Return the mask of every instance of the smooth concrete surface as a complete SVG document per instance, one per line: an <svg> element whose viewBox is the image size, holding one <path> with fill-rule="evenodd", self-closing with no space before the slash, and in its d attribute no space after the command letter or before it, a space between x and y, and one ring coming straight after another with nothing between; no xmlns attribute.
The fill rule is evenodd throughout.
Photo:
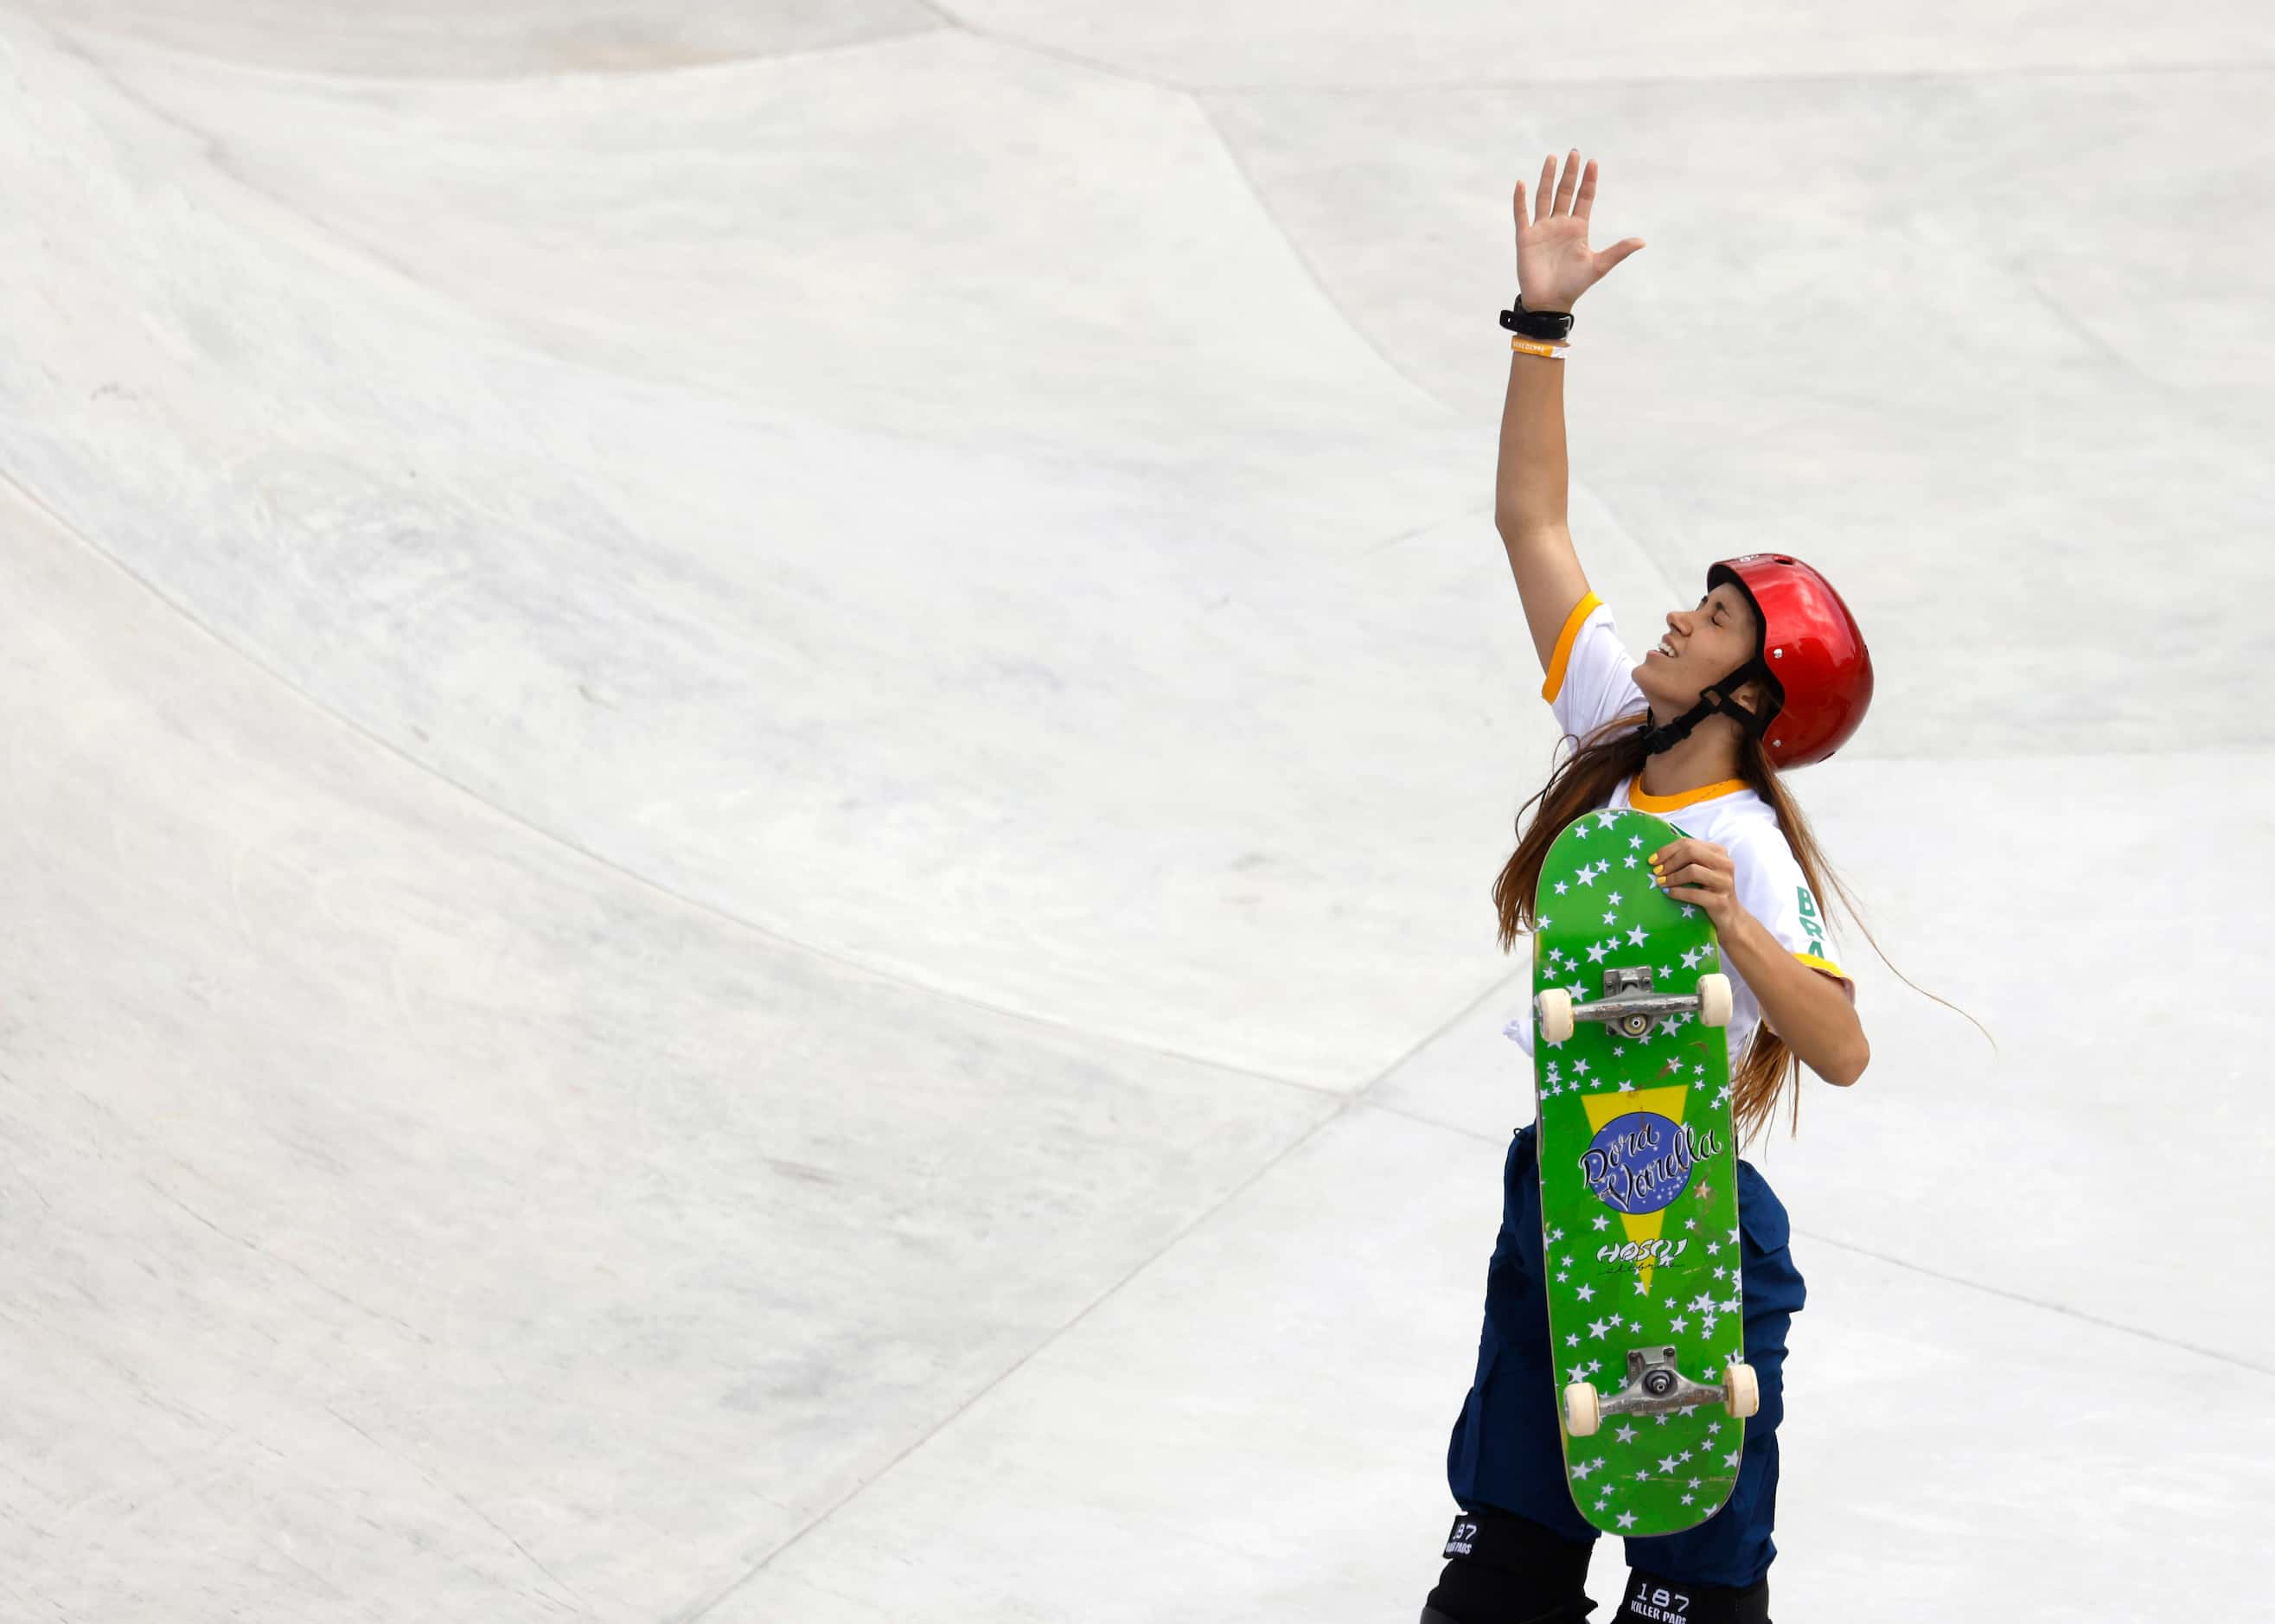
<svg viewBox="0 0 2275 1624"><path fill-rule="evenodd" d="M0 1620L1410 1620L1440 1567L1446 1434L1469 1379L1508 1133L1530 1116L1523 954L1499 950L1489 891L1556 741L1491 511L1515 183L1574 145L1602 165L1593 241L1649 244L1580 301L1568 377L1573 532L1635 647L1724 555L1775 546L1824 567L1863 619L1880 679L1864 731L1793 785L1864 910L1835 922L1875 1060L1750 1153L1786 1200L1810 1297L1791 1335L1772 1597L1779 1620L2177 1620L2252 1594L2275 1500L2275 1118L2264 1106L2275 971L2260 859L2275 838L2275 469L2270 466L2274 28L2259 7L1922 7L1855 19L1799 6L1540 16L1455 0L1394 8L219 0L0 0L0 867L12 926L0 940ZM1601 1541L1591 1591L1618 1593L1620 1543Z"/></svg>

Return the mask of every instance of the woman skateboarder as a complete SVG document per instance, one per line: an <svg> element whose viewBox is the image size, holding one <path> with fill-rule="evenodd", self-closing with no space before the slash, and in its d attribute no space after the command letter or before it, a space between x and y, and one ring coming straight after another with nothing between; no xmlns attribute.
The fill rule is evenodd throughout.
<svg viewBox="0 0 2275 1624"><path fill-rule="evenodd" d="M1667 615L1665 637L1636 664L1583 576L1566 521L1562 364L1575 299L1644 243L1630 238L1598 254L1585 242L1597 171L1573 150L1558 181L1553 155L1543 167L1538 215L1528 221L1523 184L1515 192L1520 301L1501 321L1516 335L1501 434L1496 515L1557 719L1575 747L1526 807L1538 807L1494 888L1505 949L1531 918L1542 860L1558 832L1590 810L1630 806L1674 820L1688 835L1650 855L1655 882L1714 923L1735 1000L1728 1031L1735 1120L1742 1145L1768 1123L1788 1090L1797 1114L1800 1064L1841 1087L1855 1084L1870 1058L1849 981L1833 956L1819 903L1830 870L1779 772L1825 759L1856 731L1873 687L1869 656L1853 616L1821 574L1790 555L1759 553L1712 564L1698 603ZM1565 1475L1543 1280L1536 1127L1516 1132L1504 1166L1504 1216L1492 1259L1475 1376L1448 1445L1448 1485L1461 1507L1423 1624L1579 1624L1594 1605L1583 1591L1596 1530L1574 1507ZM1759 1410L1747 1420L1736 1489L1717 1515L1679 1534L1625 1541L1630 1580L1614 1624L1766 1624L1786 1331L1805 1293L1788 1253L1786 1211L1757 1169L1737 1163L1743 1348L1759 1384ZM1532 1046L1530 1013L1509 1033Z"/></svg>

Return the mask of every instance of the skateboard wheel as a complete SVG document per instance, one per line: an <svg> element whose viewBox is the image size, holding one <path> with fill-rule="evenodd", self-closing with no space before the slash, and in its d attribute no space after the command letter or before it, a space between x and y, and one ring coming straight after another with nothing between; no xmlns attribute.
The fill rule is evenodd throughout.
<svg viewBox="0 0 2275 1624"><path fill-rule="evenodd" d="M1561 1044L1571 1037L1575 1029L1571 993L1564 988L1549 988L1538 993L1537 1001L1544 1039L1549 1044Z"/></svg>
<svg viewBox="0 0 2275 1624"><path fill-rule="evenodd" d="M1731 1019L1733 1006L1733 993L1727 976L1719 972L1711 972L1699 977L1697 992L1700 1001L1699 1020L1706 1027L1727 1027Z"/></svg>
<svg viewBox="0 0 2275 1624"><path fill-rule="evenodd" d="M1725 1381L1726 1406L1732 1416L1742 1419L1754 1416L1758 1411L1758 1389L1755 1373L1748 1364L1734 1362L1727 1367Z"/></svg>
<svg viewBox="0 0 2275 1624"><path fill-rule="evenodd" d="M1574 1437L1587 1437L1597 1433L1600 1424L1599 1400L1597 1391L1590 1383L1574 1383L1565 1388L1565 1407L1568 1432Z"/></svg>

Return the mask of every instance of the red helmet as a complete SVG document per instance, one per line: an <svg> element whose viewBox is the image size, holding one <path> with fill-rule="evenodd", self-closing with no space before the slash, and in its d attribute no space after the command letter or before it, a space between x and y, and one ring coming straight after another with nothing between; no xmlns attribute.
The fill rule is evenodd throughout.
<svg viewBox="0 0 2275 1624"><path fill-rule="evenodd" d="M1771 696L1759 732L1767 756L1780 769L1807 765L1829 758L1853 736L1865 715L1874 687L1870 655L1856 621L1831 584L1814 568L1788 555L1752 554L1715 563L1708 571L1708 588L1727 582L1744 594L1755 610L1761 634L1751 674L1762 676ZM1742 686L1744 671L1718 686Z"/></svg>

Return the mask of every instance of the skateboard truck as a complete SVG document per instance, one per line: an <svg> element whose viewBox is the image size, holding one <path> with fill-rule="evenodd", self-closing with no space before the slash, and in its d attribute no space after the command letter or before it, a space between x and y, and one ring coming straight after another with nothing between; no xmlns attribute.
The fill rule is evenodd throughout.
<svg viewBox="0 0 2275 1624"><path fill-rule="evenodd" d="M1574 1382L1563 1390L1567 1429L1573 1437L1588 1437L1599 1431L1603 1416L1628 1414L1658 1415L1676 1413L1712 1403L1722 1403L1732 1416L1742 1418L1754 1415L1758 1408L1757 1383L1750 1365L1735 1361L1727 1367L1721 1385L1710 1386L1685 1377L1676 1364L1674 1346L1628 1349L1625 1386L1611 1394L1600 1394L1591 1383Z"/></svg>
<svg viewBox="0 0 2275 1624"><path fill-rule="evenodd" d="M1553 987L1542 990L1536 997L1543 1039L1553 1046L1571 1038L1576 1020L1605 1023L1612 1031L1632 1040L1644 1039L1657 1024L1674 1015L1696 1012L1704 1026L1727 1027L1732 1014L1732 992L1727 977L1717 971L1699 975L1695 994L1659 994L1653 993L1653 971L1646 967L1606 969L1603 974L1603 995L1598 1002L1575 1006L1570 988Z"/></svg>

